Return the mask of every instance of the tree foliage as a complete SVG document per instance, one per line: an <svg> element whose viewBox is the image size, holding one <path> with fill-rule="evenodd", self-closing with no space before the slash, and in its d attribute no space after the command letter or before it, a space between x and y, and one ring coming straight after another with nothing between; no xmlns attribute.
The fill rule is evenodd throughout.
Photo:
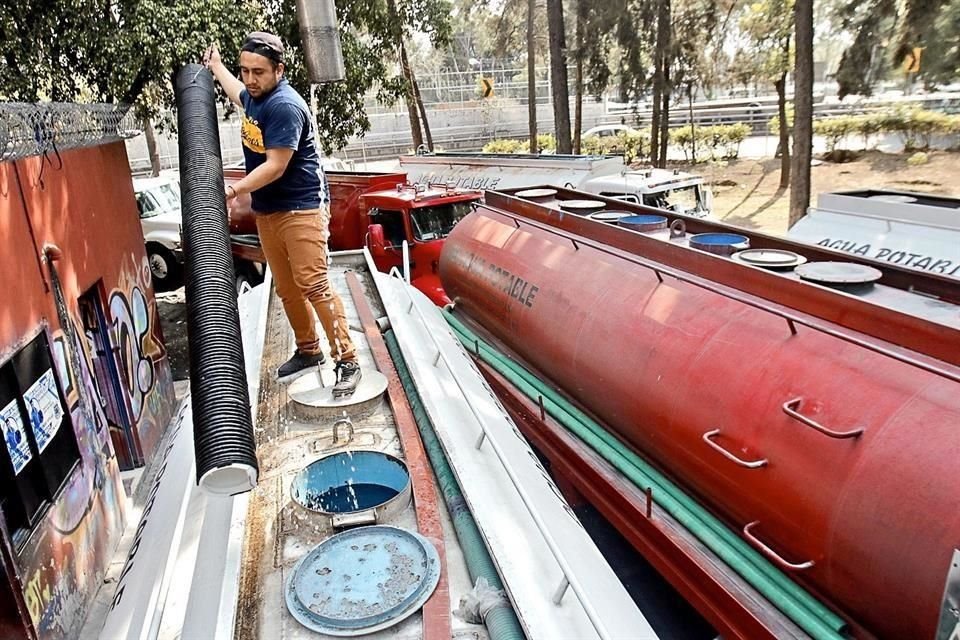
<svg viewBox="0 0 960 640"><path fill-rule="evenodd" d="M647 93L651 80L649 70L653 60L653 37L655 33L656 3L636 0L614 0L603 3L596 3L587 14L584 30L583 56L587 90L597 96L605 90L616 80L620 101L638 101Z"/></svg>
<svg viewBox="0 0 960 640"><path fill-rule="evenodd" d="M792 68L792 61L790 43L793 33L794 0L759 0L746 6L739 20L739 26L746 39L745 48L738 51L737 62L744 67L737 72L742 73L756 81L771 83L777 82L783 74Z"/></svg>
<svg viewBox="0 0 960 640"><path fill-rule="evenodd" d="M845 0L837 10L841 27L854 35L853 44L844 51L837 73L840 97L850 94L871 95L874 82L886 72L899 68L908 54L916 48L924 49L919 76L929 83L954 81L960 71L960 0L852 0Z"/></svg>
<svg viewBox="0 0 960 640"><path fill-rule="evenodd" d="M310 94L293 0L24 0L10 4L0 16L0 38L4 44L0 58L0 99L29 102L42 100L133 103L142 117L154 117L174 104L172 76L185 63L198 62L207 44L218 42L224 59L235 73L239 47L246 33L260 28L277 32L288 45L287 78L305 97ZM403 94L406 86L395 65L397 39L414 31L427 34L436 46L444 46L451 36L449 0L397 0L397 19L390 19L384 0L340 0L337 9L346 70L346 81L317 88L319 135L327 152L344 146L350 136L363 134L370 126L362 103L367 92L376 87L378 99L389 104Z"/></svg>
<svg viewBox="0 0 960 640"><path fill-rule="evenodd" d="M0 70L0 91L5 99L30 102L39 100L70 101L137 102L143 111L155 113L159 105L172 103L171 76L184 63L198 60L208 42L219 41L225 56L235 57L243 35L257 19L257 6L249 2L232 0L115 0L104 2L89 0L26 0L9 4L0 17L0 38L4 44Z"/></svg>
<svg viewBox="0 0 960 640"><path fill-rule="evenodd" d="M711 0L676 0L673 4L674 11L672 22L673 33L671 81L674 87L692 84L704 87L714 82L712 61L722 47L722 39L725 34L719 28L724 16L721 12L721 3Z"/></svg>
<svg viewBox="0 0 960 640"><path fill-rule="evenodd" d="M325 151L329 153L345 146L350 136L361 135L371 128L364 106L364 99L368 91L376 89L377 100L388 105L407 94L408 86L397 65L399 41L414 32L426 33L435 46L445 46L450 40L450 4L445 0L397 0L394 6L395 16L383 0L342 0L336 3L346 74L345 82L316 86L318 135ZM304 62L294 0L262 0L265 26L282 37L287 46L287 78L302 95L309 96L310 86Z"/></svg>
<svg viewBox="0 0 960 640"><path fill-rule="evenodd" d="M960 0L951 0L944 4L934 22L933 30L935 35L927 40L921 66L923 78L929 82L935 84L955 82L960 74Z"/></svg>

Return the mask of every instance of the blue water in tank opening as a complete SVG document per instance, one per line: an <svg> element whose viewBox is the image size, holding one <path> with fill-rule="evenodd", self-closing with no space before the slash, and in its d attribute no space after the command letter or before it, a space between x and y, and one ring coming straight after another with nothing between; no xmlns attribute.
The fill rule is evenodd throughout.
<svg viewBox="0 0 960 640"><path fill-rule="evenodd" d="M647 214L645 215L631 215L620 219L619 222L622 225L641 225L666 223L668 219L664 216Z"/></svg>
<svg viewBox="0 0 960 640"><path fill-rule="evenodd" d="M399 490L377 484L361 483L354 483L346 486L334 487L320 494L311 497L309 501L312 508L329 513L348 513L358 510L363 510L381 505L399 494Z"/></svg>
<svg viewBox="0 0 960 640"><path fill-rule="evenodd" d="M748 242L748 238L742 235L729 233L706 233L695 235L691 237L691 242L707 245L736 245L742 243Z"/></svg>
<svg viewBox="0 0 960 640"><path fill-rule="evenodd" d="M402 461L385 453L373 451L350 451L335 454L315 461L303 468L292 481L290 490L293 500L308 510L325 513L346 514L378 507L394 498L408 486L410 481L408 470Z"/></svg>

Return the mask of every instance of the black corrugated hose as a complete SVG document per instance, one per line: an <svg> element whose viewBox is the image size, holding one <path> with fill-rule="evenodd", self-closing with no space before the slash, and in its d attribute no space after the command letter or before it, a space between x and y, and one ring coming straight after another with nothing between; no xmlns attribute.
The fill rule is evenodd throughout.
<svg viewBox="0 0 960 640"><path fill-rule="evenodd" d="M233 262L231 254L213 79L211 73L200 65L190 64L181 69L176 78L176 93L183 223L182 236L186 266L186 295L191 387L198 483L211 493L236 494L255 487L258 469L241 337Z"/></svg>

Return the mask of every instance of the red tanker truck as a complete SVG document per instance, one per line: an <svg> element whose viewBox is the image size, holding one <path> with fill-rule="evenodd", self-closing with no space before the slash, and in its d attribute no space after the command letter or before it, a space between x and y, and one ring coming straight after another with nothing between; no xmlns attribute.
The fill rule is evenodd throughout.
<svg viewBox="0 0 960 640"><path fill-rule="evenodd" d="M773 605L816 638L948 638L955 628L960 558L960 493L956 484L960 431L960 287L950 278L602 198L606 205L635 214L616 226L560 211L560 202L533 202L513 194L487 192L484 204L458 224L444 245L439 271L457 317L503 350L504 361L548 376L547 388L561 389L600 421L617 442L618 455L637 453L682 489L651 489L654 503L664 505L680 492L725 523L734 544L745 544L791 580L783 585L801 585L825 604ZM542 436L552 469L568 469L568 481L592 501L682 592L700 597L701 610L725 637L796 637L783 632L744 631L717 602L734 572L728 569L715 591L697 591L718 562L683 564L649 510L624 511L613 495L631 495L614 476L605 492L595 492L598 474L583 482L591 456L566 465L560 438ZM533 433L549 433L542 397L520 400L506 383L505 406L516 406ZM709 236L732 236L738 252L731 256L707 249ZM583 198L581 193L559 189L558 199Z"/></svg>
<svg viewBox="0 0 960 640"><path fill-rule="evenodd" d="M330 172L326 173L332 199L329 247L335 251L368 248L379 271L387 272L396 268L435 303L441 305L449 302L439 281L438 270L440 251L444 240L456 223L472 210L474 203L480 199L480 192L430 185L408 185L405 173ZM230 230L238 280L246 280L255 284L262 273L262 265L265 261L256 234L256 227L248 193L234 200L230 209ZM226 185L236 181L246 175L243 169L227 169L224 174Z"/></svg>

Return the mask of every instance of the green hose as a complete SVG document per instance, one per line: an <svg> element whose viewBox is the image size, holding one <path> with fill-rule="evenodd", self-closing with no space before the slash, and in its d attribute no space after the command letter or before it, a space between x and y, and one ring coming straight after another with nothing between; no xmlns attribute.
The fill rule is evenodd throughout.
<svg viewBox="0 0 960 640"><path fill-rule="evenodd" d="M817 638L838 638L846 623L788 578L664 476L620 443L597 423L530 373L488 345L447 311L446 317L465 346L494 368L531 399L543 398L544 408L566 428L573 432L640 487L653 489L658 503L662 506L778 608L811 635Z"/></svg>
<svg viewBox="0 0 960 640"><path fill-rule="evenodd" d="M398 343L392 331L386 331L384 337L402 385L409 400L426 451L452 520L471 580L474 584L478 577L483 577L491 587L503 591L503 584L444 453L440 442L407 367ZM492 608L484 614L483 619L491 640L525 640L526 636L513 609L504 597L504 605Z"/></svg>

